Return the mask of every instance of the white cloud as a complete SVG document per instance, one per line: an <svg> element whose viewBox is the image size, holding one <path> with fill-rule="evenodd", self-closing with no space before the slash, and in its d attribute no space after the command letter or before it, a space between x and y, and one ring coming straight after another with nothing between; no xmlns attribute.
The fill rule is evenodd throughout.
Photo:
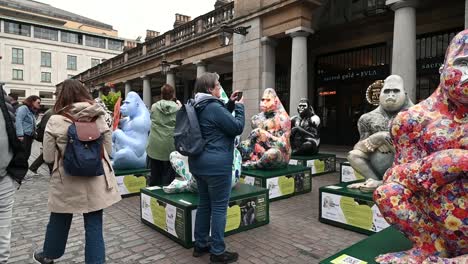
<svg viewBox="0 0 468 264"><path fill-rule="evenodd" d="M214 9L215 0L82 0L78 1L62 0L37 0L39 1L67 11L81 15L113 26L118 32L120 37L131 39L136 39L139 35L144 39L147 29L155 30L163 33L172 29L176 13L190 16L194 18L209 12Z"/></svg>

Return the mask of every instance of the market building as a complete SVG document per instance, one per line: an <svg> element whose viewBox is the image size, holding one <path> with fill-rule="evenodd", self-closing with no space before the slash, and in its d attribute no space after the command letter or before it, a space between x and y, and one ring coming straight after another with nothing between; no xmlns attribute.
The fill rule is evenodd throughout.
<svg viewBox="0 0 468 264"><path fill-rule="evenodd" d="M14 93L18 95L20 100L31 95L39 95L42 99L42 104L48 108L55 103L55 85L60 82L117 55L122 53L125 40L118 37L118 32L110 25L94 20L39 2L27 0L0 0L0 53L2 57L0 61L0 81L5 83L5 90L9 93Z"/></svg>
<svg viewBox="0 0 468 264"><path fill-rule="evenodd" d="M166 82L176 87L177 98L184 100L192 96L195 78L206 71L219 72L222 86L229 92L233 89L243 90L246 104L246 119L259 112L259 99L264 88L274 87L291 116L296 114L296 106L300 98L307 97L313 102L314 109L321 118L322 144L352 145L359 139L356 123L360 115L373 109L366 101L365 91L373 81L384 78L390 74L399 74L404 78L406 90L413 101L417 102L429 96L439 83L439 68L443 62L444 54L450 39L465 26L465 0L440 1L436 0L419 1L407 0L271 0L255 1L245 0L223 1L217 0L213 11L195 18L177 14L173 30L161 34L150 30L145 42L74 77L80 79L92 88L102 87L106 83L113 83L115 88L125 93L132 90L140 93L148 107L159 98L160 88ZM247 125L245 133L250 129Z"/></svg>

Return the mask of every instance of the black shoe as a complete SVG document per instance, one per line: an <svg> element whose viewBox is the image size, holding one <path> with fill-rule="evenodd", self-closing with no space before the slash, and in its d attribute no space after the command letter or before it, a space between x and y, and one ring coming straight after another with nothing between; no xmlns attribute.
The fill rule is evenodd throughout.
<svg viewBox="0 0 468 264"><path fill-rule="evenodd" d="M33 254L33 261L34 263L43 264L52 264L54 263L53 259L48 258L44 256L43 257L43 253L38 251L35 251Z"/></svg>
<svg viewBox="0 0 468 264"><path fill-rule="evenodd" d="M193 255L193 257L200 257L209 252L210 248L209 246L200 248L201 247L194 246Z"/></svg>
<svg viewBox="0 0 468 264"><path fill-rule="evenodd" d="M217 255L211 254L210 259L210 263L213 264L225 264L234 262L238 260L238 253L225 251L223 254L219 255Z"/></svg>

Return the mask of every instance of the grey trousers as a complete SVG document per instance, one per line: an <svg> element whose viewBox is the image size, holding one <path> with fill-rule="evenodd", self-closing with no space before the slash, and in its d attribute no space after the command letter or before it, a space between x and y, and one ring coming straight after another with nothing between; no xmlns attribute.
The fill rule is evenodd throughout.
<svg viewBox="0 0 468 264"><path fill-rule="evenodd" d="M10 254L11 225L13 202L14 204L15 185L13 180L10 176L6 176L0 179L0 264L7 263Z"/></svg>

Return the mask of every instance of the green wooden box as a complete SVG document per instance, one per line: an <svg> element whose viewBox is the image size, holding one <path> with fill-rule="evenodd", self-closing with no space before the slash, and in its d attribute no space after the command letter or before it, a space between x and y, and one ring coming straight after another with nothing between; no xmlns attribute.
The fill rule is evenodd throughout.
<svg viewBox="0 0 468 264"><path fill-rule="evenodd" d="M141 219L143 223L151 227L180 244L186 248L192 247L194 240L194 229L198 200L198 194L192 193L166 194L160 187L149 187L141 189ZM255 228L269 223L269 211L268 190L264 188L239 183L232 189L227 216L227 220L225 232L226 236L232 234Z"/></svg>
<svg viewBox="0 0 468 264"><path fill-rule="evenodd" d="M125 170L115 170L115 174L120 194L124 197L132 195L139 194L141 188L147 187L146 176L150 173L150 169L143 168L145 169Z"/></svg>
<svg viewBox="0 0 468 264"><path fill-rule="evenodd" d="M349 183L341 183L341 184L319 187L319 200L320 204L319 209L319 221L346 229L366 234L372 234L380 231L388 227L389 225L385 220L373 200L372 193L364 193L356 189L349 189L346 187Z"/></svg>
<svg viewBox="0 0 468 264"><path fill-rule="evenodd" d="M336 155L323 153L317 153L319 154L308 156L292 156L289 163L291 165L297 165L306 166L310 168L311 172L311 176L316 176L336 171Z"/></svg>
<svg viewBox="0 0 468 264"><path fill-rule="evenodd" d="M353 168L349 162L343 162L341 163L340 164L340 183L348 183L364 181L365 177L363 176Z"/></svg>
<svg viewBox="0 0 468 264"><path fill-rule="evenodd" d="M255 186L262 187L269 189L269 199L272 201L290 197L294 195L310 192L312 186L310 168L298 165L289 165L285 168L272 170L261 170L257 169L253 170L242 170L240 183L243 183Z"/></svg>
<svg viewBox="0 0 468 264"><path fill-rule="evenodd" d="M367 263L372 264L376 264L375 259L378 255L393 252L405 251L412 247L412 243L401 233L392 227L389 227L384 230L371 236L321 261L320 264L347 264L351 263L360 264Z"/></svg>

